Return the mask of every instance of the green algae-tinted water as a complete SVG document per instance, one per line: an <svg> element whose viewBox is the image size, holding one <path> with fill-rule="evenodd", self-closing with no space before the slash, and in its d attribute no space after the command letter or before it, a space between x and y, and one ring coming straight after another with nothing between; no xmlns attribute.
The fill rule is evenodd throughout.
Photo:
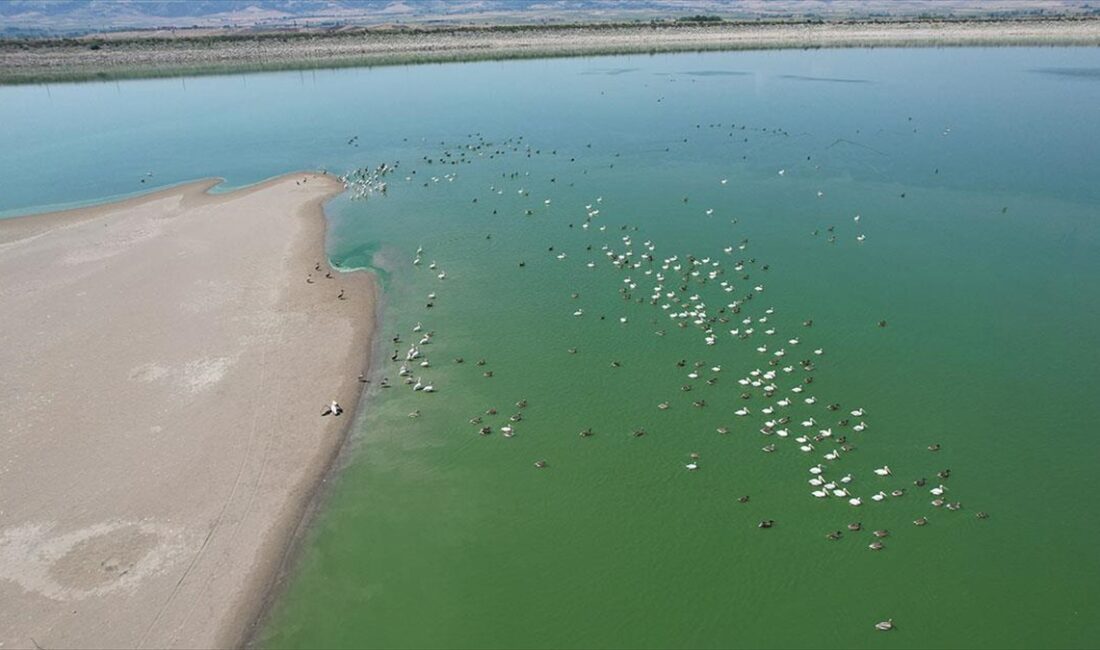
<svg viewBox="0 0 1100 650"><path fill-rule="evenodd" d="M340 170L400 161L383 195L331 203L330 255L343 267L375 267L385 290L375 385L340 472L257 643L267 647L1089 647L1098 642L1095 480L1099 295L1100 85L1086 71L1100 67L1095 49L951 49L743 53L512 62L0 90L4 140L2 209L18 211L130 193L148 169L158 185L214 174L238 185L300 167ZM432 365L412 370L438 390L426 395L403 385L388 354L409 346L416 322L435 335L422 349ZM847 474L863 505L812 497L808 468L820 463L833 481ZM762 436L763 408L789 396L790 437ZM755 369L777 372L775 397L737 382ZM715 345L693 321L668 316L704 301ZM942 482L959 511L933 507L928 489ZM834 430L804 453L795 436ZM872 529L889 529L882 551L869 551ZM827 461L842 435L853 449ZM874 503L870 495L896 489L907 494ZM77 102L98 112L74 124ZM872 627L888 617L898 625L889 635ZM511 439L499 429L522 410ZM634 265L612 265L607 251Z"/></svg>

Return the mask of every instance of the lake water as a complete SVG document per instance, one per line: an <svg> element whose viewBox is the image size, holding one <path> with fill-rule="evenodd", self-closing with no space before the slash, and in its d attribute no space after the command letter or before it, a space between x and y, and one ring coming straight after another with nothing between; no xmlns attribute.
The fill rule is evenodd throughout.
<svg viewBox="0 0 1100 650"><path fill-rule="evenodd" d="M297 169L324 168L336 173L388 163L387 193L331 202L329 256L344 268L374 268L385 291L376 367L364 416L257 645L277 647L1090 647L1100 639L1097 487L1100 327L1100 49L1007 48L744 52L522 61L0 88L0 216L97 201L202 177L222 176L231 188ZM411 370L437 391L426 395L403 384L388 356L433 331ZM809 469L819 464L844 497L814 498ZM930 504L940 483L956 512ZM869 550L876 528L890 531L879 551ZM889 617L898 629L876 633L874 623Z"/></svg>

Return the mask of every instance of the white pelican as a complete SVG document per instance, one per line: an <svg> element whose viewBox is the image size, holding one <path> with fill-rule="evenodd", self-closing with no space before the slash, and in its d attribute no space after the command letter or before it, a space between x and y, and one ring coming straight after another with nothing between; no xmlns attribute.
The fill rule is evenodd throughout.
<svg viewBox="0 0 1100 650"><path fill-rule="evenodd" d="M824 469L824 465L819 464L810 468L809 472L814 475L820 475Z"/></svg>
<svg viewBox="0 0 1100 650"><path fill-rule="evenodd" d="M862 420L861 422L853 426L853 430L857 432L861 432L865 430L867 426Z"/></svg>
<svg viewBox="0 0 1100 650"><path fill-rule="evenodd" d="M855 410L851 411L851 415L857 417L861 417L863 416L865 412L863 408L862 407Z"/></svg>
<svg viewBox="0 0 1100 650"><path fill-rule="evenodd" d="M806 420L801 423L803 427L811 427L815 426L816 422L812 416L810 419Z"/></svg>
<svg viewBox="0 0 1100 650"><path fill-rule="evenodd" d="M577 309L573 314L573 316L578 317L583 316L583 309Z"/></svg>
<svg viewBox="0 0 1100 650"><path fill-rule="evenodd" d="M813 450L814 448L812 444L806 444L800 446L800 450L807 453Z"/></svg>
<svg viewBox="0 0 1100 650"><path fill-rule="evenodd" d="M435 391L434 386L430 384L428 384L423 386L422 391L426 393L430 393Z"/></svg>
<svg viewBox="0 0 1100 650"><path fill-rule="evenodd" d="M871 497L873 501L879 502L884 500L887 496L885 492L881 491Z"/></svg>
<svg viewBox="0 0 1100 650"><path fill-rule="evenodd" d="M936 495L934 496L939 496L943 495L946 489L942 484L937 487L930 489L931 494Z"/></svg>
<svg viewBox="0 0 1100 650"><path fill-rule="evenodd" d="M829 496L827 492L823 490L816 490L811 492L812 496L819 498L824 498Z"/></svg>
<svg viewBox="0 0 1100 650"><path fill-rule="evenodd" d="M847 489L842 488L840 489L833 489L833 493L836 497L841 498L845 497L850 495ZM858 505L857 503L852 505Z"/></svg>
<svg viewBox="0 0 1100 650"><path fill-rule="evenodd" d="M418 321L414 327L412 331L415 333L421 332L422 328L422 324Z"/></svg>
<svg viewBox="0 0 1100 650"><path fill-rule="evenodd" d="M693 463L686 464L685 467L688 471L693 471L699 468L698 467L697 463L691 462Z"/></svg>
<svg viewBox="0 0 1100 650"><path fill-rule="evenodd" d="M859 497L853 497L855 498L850 498L849 501L850 505L855 506L860 506L862 503L862 499Z"/></svg>
<svg viewBox="0 0 1100 650"><path fill-rule="evenodd" d="M735 415L740 416L745 416L749 414L751 412L746 408L741 408L734 412Z"/></svg>
<svg viewBox="0 0 1100 650"><path fill-rule="evenodd" d="M422 389L423 388L423 384L420 378L418 377L413 387L413 391L418 391Z"/></svg>
<svg viewBox="0 0 1100 650"><path fill-rule="evenodd" d="M438 279L443 280L446 278L446 273L441 271L438 275Z"/></svg>
<svg viewBox="0 0 1100 650"><path fill-rule="evenodd" d="M879 476L888 476L892 474L892 472L888 466L883 466L882 468L874 469L874 473Z"/></svg>
<svg viewBox="0 0 1100 650"><path fill-rule="evenodd" d="M501 431L505 437L512 437L514 434L514 429L510 425L506 425L500 428Z"/></svg>

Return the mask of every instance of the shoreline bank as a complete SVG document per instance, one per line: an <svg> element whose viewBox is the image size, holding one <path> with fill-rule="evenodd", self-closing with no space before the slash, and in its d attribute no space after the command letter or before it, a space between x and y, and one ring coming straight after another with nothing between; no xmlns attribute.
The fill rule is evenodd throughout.
<svg viewBox="0 0 1100 650"><path fill-rule="evenodd" d="M227 193L209 194L217 180L198 181L103 205L0 220L0 270L9 281L0 291L8 377L0 383L0 419L12 423L2 451L21 463L0 477L0 597L7 603L0 617L0 641L9 647L67 645L187 647L239 645L248 638L297 530L361 410L362 386L355 377L370 370L377 286L369 273L328 273L323 205L344 188L330 176L297 172ZM320 418L321 408L334 398L347 410L340 418Z"/></svg>
<svg viewBox="0 0 1100 650"><path fill-rule="evenodd" d="M713 51L855 47L1053 46L1100 46L1100 18L1035 20L921 20L832 22L596 24L575 25L413 28L393 26L326 31L314 29L273 32L227 31L199 36L129 35L93 42L86 39L0 40L0 85L73 82L294 70L305 70L494 60Z"/></svg>
<svg viewBox="0 0 1100 650"><path fill-rule="evenodd" d="M228 638L224 647L251 649L264 647L264 631L277 613L275 608L287 590L317 519L323 512L338 478L351 462L357 446L351 439L353 426L362 421L372 398L379 392L377 382L385 373L382 365L374 362L378 359L384 359L386 345L382 336L373 336L369 351L370 362L363 374L371 381L361 390L352 416L349 420L340 444L333 448L329 459L309 495L303 500L297 520L283 540L282 550L272 564L263 585L253 590L259 597L234 619L241 623L235 637ZM376 329L381 326L384 307L384 296L376 279L372 284L375 296L373 321ZM353 273L364 273L358 270Z"/></svg>

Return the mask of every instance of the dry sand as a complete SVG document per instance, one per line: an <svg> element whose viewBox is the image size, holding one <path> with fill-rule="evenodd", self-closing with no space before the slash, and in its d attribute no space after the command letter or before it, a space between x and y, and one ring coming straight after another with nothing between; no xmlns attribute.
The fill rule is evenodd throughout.
<svg viewBox="0 0 1100 650"><path fill-rule="evenodd" d="M357 376L367 368L375 298L374 282L366 273L325 275L323 202L343 189L334 178L298 173L228 194L206 194L215 181L202 181L106 206L0 221L0 644L4 647L221 647L239 644L256 614L305 506L343 440L361 391ZM342 417L320 417L321 410L334 398L348 410Z"/></svg>

